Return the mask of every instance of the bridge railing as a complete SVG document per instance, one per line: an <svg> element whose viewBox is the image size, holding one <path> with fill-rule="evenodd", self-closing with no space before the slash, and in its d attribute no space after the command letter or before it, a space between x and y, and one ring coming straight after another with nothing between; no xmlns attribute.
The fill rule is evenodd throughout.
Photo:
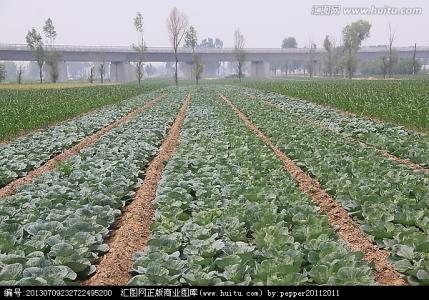
<svg viewBox="0 0 429 300"><path fill-rule="evenodd" d="M135 52L131 46L91 46L69 45L54 45L55 49L59 51L82 52L92 52L96 53L111 52L122 53ZM308 48L290 48L286 49L280 48L245 48L244 50L249 53L260 54L283 54L281 53L300 54L307 53L311 50ZM25 44L8 44L0 43L0 51L30 51L29 47ZM196 48L196 53L206 53L229 54L233 52L234 48ZM146 51L152 53L172 53L173 51L171 47L148 47ZM370 53L385 52L388 50L387 46L385 47L369 47L361 48L358 52L366 52ZM395 51L400 52L407 52L414 51L414 47L395 47ZM190 53L193 51L189 48L180 47L179 52L182 53ZM417 52L429 52L429 47L423 46L425 47L417 47ZM317 53L323 53L326 51L322 48L318 48L314 51ZM51 47L47 46L48 50Z"/></svg>

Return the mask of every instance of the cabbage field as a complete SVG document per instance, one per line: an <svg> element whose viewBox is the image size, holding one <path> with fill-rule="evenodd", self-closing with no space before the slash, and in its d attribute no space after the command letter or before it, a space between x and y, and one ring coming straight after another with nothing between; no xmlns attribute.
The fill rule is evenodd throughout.
<svg viewBox="0 0 429 300"><path fill-rule="evenodd" d="M318 104L325 105L362 116L366 116L404 126L410 129L428 133L429 131L429 97L428 80L355 80L351 81L347 80L338 80L324 79L322 80L287 80L245 81L243 85L264 90L270 92L276 92L292 97L309 100Z"/></svg>
<svg viewBox="0 0 429 300"><path fill-rule="evenodd" d="M141 94L141 93L165 86L165 83L154 81L146 84L142 87L135 85L124 86L120 85L89 86L79 87L79 85L67 84L59 84L51 85L47 84L37 85L28 84L20 86L16 86L8 84L0 86L0 105L2 109L0 111L0 141L12 139L36 129L45 128L57 122L65 120L107 105L112 105L117 103L126 98Z"/></svg>
<svg viewBox="0 0 429 300"><path fill-rule="evenodd" d="M125 94L122 99L49 127L37 130L0 144L0 285L270 285L429 285L429 136L402 126L349 114L314 103L290 98L275 92L240 86L205 85L197 87L166 87L152 90L136 96Z"/></svg>

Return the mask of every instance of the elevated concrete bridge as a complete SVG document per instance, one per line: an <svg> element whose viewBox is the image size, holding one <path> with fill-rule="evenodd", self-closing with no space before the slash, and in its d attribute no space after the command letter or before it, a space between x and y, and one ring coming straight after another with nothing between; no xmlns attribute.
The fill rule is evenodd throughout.
<svg viewBox="0 0 429 300"><path fill-rule="evenodd" d="M84 46L56 45L55 48L61 57L60 70L66 71L65 62L110 62L111 79L118 81L127 81L133 79L130 62L138 61L138 53L130 47L104 47ZM309 49L303 48L284 49L264 48L246 48L245 60L251 63L251 75L257 77L265 77L268 75L270 63L273 63L294 60L303 61L309 58ZM34 54L27 45L19 44L0 44L0 61L34 61ZM234 50L230 48L214 49L200 48L195 50L203 62L227 62L236 61ZM174 53L171 47L149 47L146 51L144 57L145 62L170 62L174 61ZM373 60L386 54L388 49L381 47L361 48L358 53L358 61L368 61ZM192 49L182 48L179 51L179 62L192 63ZM395 49L397 57L413 57L414 47L397 47ZM417 58L429 64L429 47L417 47ZM315 73L319 72L318 67L325 51L324 49L319 48L315 50L314 56ZM60 74L60 78L65 76Z"/></svg>

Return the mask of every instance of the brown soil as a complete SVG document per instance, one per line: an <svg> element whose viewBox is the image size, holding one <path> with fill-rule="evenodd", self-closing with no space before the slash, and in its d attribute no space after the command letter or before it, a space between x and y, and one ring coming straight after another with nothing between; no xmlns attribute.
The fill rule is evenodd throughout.
<svg viewBox="0 0 429 300"><path fill-rule="evenodd" d="M166 96L160 95L147 103L143 106L134 110L126 115L120 118L91 135L82 140L74 146L55 156L46 162L41 166L31 171L24 177L17 179L0 189L0 198L12 195L16 192L17 188L23 185L31 182L41 175L55 168L59 162L61 162L73 155L78 154L80 150L94 143L102 137L102 136L121 124L126 122L143 111L151 107L160 100Z"/></svg>
<svg viewBox="0 0 429 300"><path fill-rule="evenodd" d="M351 137L341 133L339 133L330 128L318 123L314 121L285 109L277 104L264 100L258 99L253 95L248 94L251 99L260 101L265 104L272 107L285 111L299 119L304 121L316 127L327 130L339 135L343 138L351 142L359 145L362 147L371 149L377 152L381 155L399 163L404 164L416 170L422 170L429 173L429 169L426 168L418 164L412 162L411 160L407 159L400 158L392 154L385 150L380 149L376 147L357 140Z"/></svg>
<svg viewBox="0 0 429 300"><path fill-rule="evenodd" d="M338 234L348 245L352 251L361 251L364 255L366 261L375 263L375 268L374 275L377 282L382 285L406 285L406 283L394 269L388 261L389 252L378 248L372 242L360 229L353 221L344 208L332 199L330 195L322 189L319 183L302 170L288 157L263 133L227 98L223 94L219 93L220 97L227 102L239 117L246 125L250 129L268 146L270 147L275 154L283 163L285 170L291 174L297 182L300 190L310 196L311 198L321 209L328 217L328 221Z"/></svg>
<svg viewBox="0 0 429 300"><path fill-rule="evenodd" d="M188 106L191 99L191 94L188 94L176 118L160 148L159 152L149 165L146 171L142 186L138 189L134 199L124 210L122 215L117 223L117 230L114 231L107 242L110 248L109 252L103 256L97 267L97 271L95 275L82 283L84 285L96 286L103 285L125 285L131 278L129 271L133 263L132 256L134 252L144 250L150 235L150 226L153 221L155 210L153 203L155 197L158 184L162 176L164 168L163 162L170 159L173 156L180 141L181 128L185 119Z"/></svg>

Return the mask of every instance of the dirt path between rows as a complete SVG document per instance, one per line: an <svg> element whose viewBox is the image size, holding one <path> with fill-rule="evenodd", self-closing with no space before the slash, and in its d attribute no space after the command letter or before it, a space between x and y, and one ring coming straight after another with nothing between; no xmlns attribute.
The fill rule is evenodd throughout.
<svg viewBox="0 0 429 300"><path fill-rule="evenodd" d="M394 269L388 261L389 252L378 248L371 241L360 229L353 221L344 208L340 205L322 188L318 182L302 170L287 156L261 131L254 125L246 115L242 112L227 98L223 94L219 93L220 97L229 104L238 116L246 125L250 129L268 146L272 149L278 159L282 161L286 171L290 173L297 182L300 190L310 196L311 198L321 209L328 217L328 221L335 230L339 237L344 240L352 251L361 251L364 255L366 261L375 263L375 268L374 275L377 282L382 285L406 285L406 283Z"/></svg>
<svg viewBox="0 0 429 300"><path fill-rule="evenodd" d="M78 154L80 150L96 142L104 135L116 127L124 123L133 118L145 110L153 106L157 102L166 96L164 95L160 95L139 108L135 109L126 115L109 124L91 135L86 137L74 146L53 157L38 168L32 170L25 176L15 180L0 189L0 198L12 195L16 193L18 187L30 183L43 174L55 168L59 162L61 162L74 155Z"/></svg>
<svg viewBox="0 0 429 300"><path fill-rule="evenodd" d="M273 107L283 111L289 113L295 117L308 123L313 126L330 131L331 132L339 135L346 140L365 148L371 149L375 151L381 155L389 159L399 163L404 164L415 170L421 170L429 173L429 169L426 168L418 164L412 162L411 160L407 159L400 158L396 156L385 150L380 149L375 146L366 143L355 139L351 137L341 133L337 132L334 130L317 122L302 116L286 109L274 103L265 100L259 99L255 96L250 94L247 94L250 98L256 101L259 101L265 104L265 105Z"/></svg>
<svg viewBox="0 0 429 300"><path fill-rule="evenodd" d="M158 184L161 179L164 168L164 162L171 158L180 142L181 129L185 119L189 103L191 99L191 93L189 93L184 102L177 116L166 137L162 143L159 151L155 158L151 161L146 171L143 183L137 191L134 199L124 210L122 215L116 224L118 228L107 241L110 249L102 258L97 267L97 271L94 276L83 282L82 285L98 286L103 285L126 285L132 276L129 271L133 263L133 252L145 250L150 234L150 226L153 221L155 210L152 202L155 198Z"/></svg>

